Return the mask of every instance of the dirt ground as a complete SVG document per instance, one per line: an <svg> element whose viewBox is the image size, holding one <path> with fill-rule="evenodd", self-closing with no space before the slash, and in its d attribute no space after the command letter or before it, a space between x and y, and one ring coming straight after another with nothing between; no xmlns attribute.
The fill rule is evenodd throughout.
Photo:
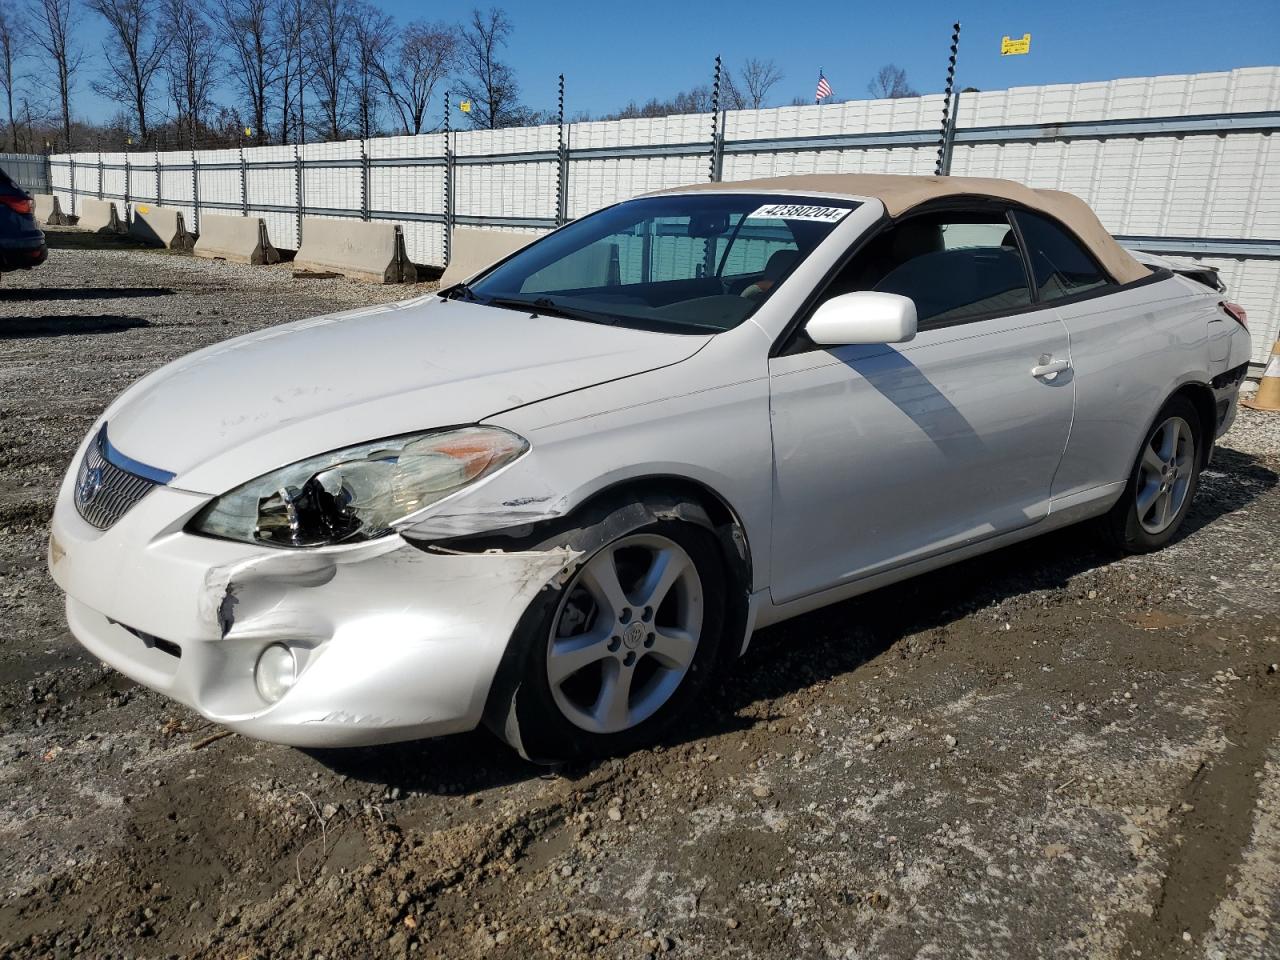
<svg viewBox="0 0 1280 960"><path fill-rule="evenodd" d="M586 768L549 770L525 764L487 733L351 752L301 751L217 734L203 719L106 669L71 640L43 555L54 489L78 440L108 399L147 370L206 343L265 325L406 293L336 280L295 280L286 267L251 269L91 243L61 231L45 268L0 281L0 863L0 956L269 958L478 957L921 958L1280 958L1280 417L1246 412L1223 442L1180 540L1156 556L1121 559L1098 551L1085 531L1067 530L763 631L697 714L656 747Z"/></svg>

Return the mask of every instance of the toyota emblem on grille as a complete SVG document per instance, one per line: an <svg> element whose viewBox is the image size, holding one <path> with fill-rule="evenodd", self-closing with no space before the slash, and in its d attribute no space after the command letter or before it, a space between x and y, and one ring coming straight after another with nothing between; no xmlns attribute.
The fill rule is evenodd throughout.
<svg viewBox="0 0 1280 960"><path fill-rule="evenodd" d="M76 488L76 493L80 503L85 506L91 503L101 490L103 485L103 470L99 467L94 467L87 470Z"/></svg>

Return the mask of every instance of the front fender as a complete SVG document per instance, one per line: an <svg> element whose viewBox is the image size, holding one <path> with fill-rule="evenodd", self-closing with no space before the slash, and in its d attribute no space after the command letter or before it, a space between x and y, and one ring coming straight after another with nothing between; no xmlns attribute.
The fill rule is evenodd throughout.
<svg viewBox="0 0 1280 960"><path fill-rule="evenodd" d="M772 445L770 440L767 378L763 375L690 392L690 384L698 383L703 354L683 364L524 407L486 420L528 438L532 449L523 458L486 481L447 499L401 528L406 537L429 541L508 531L518 536L532 525L568 515L605 490L637 481L649 481L660 488L665 478L690 481L713 492L738 519L751 546L756 580L767 570L772 492Z"/></svg>

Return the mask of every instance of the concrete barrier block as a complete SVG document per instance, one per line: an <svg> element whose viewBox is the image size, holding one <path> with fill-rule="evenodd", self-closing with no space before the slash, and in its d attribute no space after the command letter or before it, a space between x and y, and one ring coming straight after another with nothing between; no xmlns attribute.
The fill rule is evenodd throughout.
<svg viewBox="0 0 1280 960"><path fill-rule="evenodd" d="M294 260L295 269L339 273L352 278L381 283L416 282L416 268L407 258L401 227L387 223L374 223L344 219L303 218L302 244Z"/></svg>
<svg viewBox="0 0 1280 960"><path fill-rule="evenodd" d="M182 213L175 209L140 203L134 206L133 219L129 227L130 236L151 246L190 251L195 241L194 236L187 232Z"/></svg>
<svg viewBox="0 0 1280 960"><path fill-rule="evenodd" d="M126 232L126 226L121 222L113 201L84 198L82 201L77 226L81 229L103 234L122 234Z"/></svg>
<svg viewBox="0 0 1280 960"><path fill-rule="evenodd" d="M61 209L57 195L34 194L33 198L35 206L34 213L36 220L46 225L64 225L68 224L68 219Z"/></svg>
<svg viewBox="0 0 1280 960"><path fill-rule="evenodd" d="M519 233L480 229L455 228L451 233L449 264L441 277L440 283L442 288L470 278L494 263L505 258L539 237L535 234Z"/></svg>
<svg viewBox="0 0 1280 960"><path fill-rule="evenodd" d="M280 262L280 256L269 240L265 222L262 218L212 214L206 213L201 216L201 230L194 246L195 256L254 265L276 264Z"/></svg>

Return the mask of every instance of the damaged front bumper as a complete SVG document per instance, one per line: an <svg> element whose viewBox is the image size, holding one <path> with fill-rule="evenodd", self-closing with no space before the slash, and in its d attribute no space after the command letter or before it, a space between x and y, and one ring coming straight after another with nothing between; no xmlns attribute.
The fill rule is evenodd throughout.
<svg viewBox="0 0 1280 960"><path fill-rule="evenodd" d="M479 723L494 674L518 620L539 590L555 588L576 558L572 551L457 553L414 544L397 534L351 546L287 551L185 534L183 527L209 497L157 486L105 533L84 522L71 503L73 485L68 478L60 493L51 528L49 569L67 596L67 617L74 636L92 653L122 673L193 708L207 718L249 736L304 747L354 746L440 735L474 728ZM269 704L258 691L253 671L263 650L274 643L289 646L297 666L297 681L278 701Z"/></svg>

